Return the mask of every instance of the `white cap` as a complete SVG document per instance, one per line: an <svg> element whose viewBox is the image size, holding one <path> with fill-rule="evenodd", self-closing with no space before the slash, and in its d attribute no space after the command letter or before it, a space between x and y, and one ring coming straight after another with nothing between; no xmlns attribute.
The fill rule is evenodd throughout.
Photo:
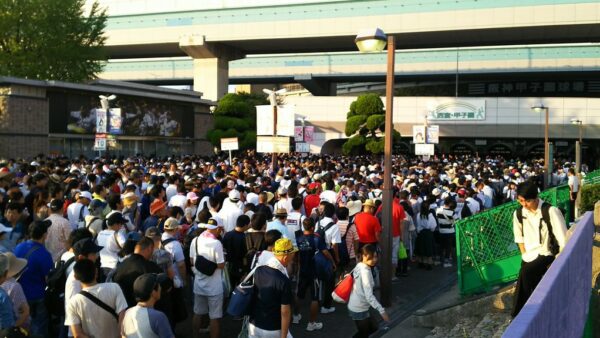
<svg viewBox="0 0 600 338"><path fill-rule="evenodd" d="M307 178L303 177L304 178L300 179L299 184L302 185L307 185L308 183L308 182Z"/></svg>
<svg viewBox="0 0 600 338"><path fill-rule="evenodd" d="M84 197L82 198L86 198L91 201L92 201L93 198L92 197L91 193L87 191L83 191L81 192L80 192L79 196L80 198Z"/></svg>
<svg viewBox="0 0 600 338"><path fill-rule="evenodd" d="M239 191L238 191L234 189L229 192L228 196L230 200L238 200L240 199L240 195Z"/></svg>

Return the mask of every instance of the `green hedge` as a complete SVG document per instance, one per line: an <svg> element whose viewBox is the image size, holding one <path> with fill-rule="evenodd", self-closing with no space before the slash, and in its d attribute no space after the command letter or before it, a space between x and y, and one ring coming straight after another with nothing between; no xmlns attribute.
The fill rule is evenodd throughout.
<svg viewBox="0 0 600 338"><path fill-rule="evenodd" d="M595 203L600 200L600 184L593 184L591 185L585 185L582 187L581 194L580 208L582 212L589 211L593 211Z"/></svg>

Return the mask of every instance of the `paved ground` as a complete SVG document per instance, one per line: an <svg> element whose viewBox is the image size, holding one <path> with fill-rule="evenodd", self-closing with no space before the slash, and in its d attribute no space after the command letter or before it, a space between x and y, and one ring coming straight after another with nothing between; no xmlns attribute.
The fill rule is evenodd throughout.
<svg viewBox="0 0 600 338"><path fill-rule="evenodd" d="M410 271L410 275L393 282L393 305L388 310L392 318L391 327L396 326L427 302L438 297L441 292L456 282L456 270L452 268L443 268L439 266L430 271L413 268ZM309 332L305 331L308 314L308 303L301 308L303 318L300 325L292 325L291 332L295 338L310 337L318 338L322 337L333 338L351 337L355 332L353 321L348 317L345 304L335 304L336 312L324 315L319 315L318 320L324 323L324 330ZM221 330L221 337L237 337L241 327L241 322L232 320L229 316L222 320ZM191 337L191 318L178 325L176 331L177 337ZM395 337L414 337L411 330L405 325L404 329L400 328L393 330ZM386 334L390 329L383 327L374 337L380 337ZM191 297L183 300L191 313Z"/></svg>

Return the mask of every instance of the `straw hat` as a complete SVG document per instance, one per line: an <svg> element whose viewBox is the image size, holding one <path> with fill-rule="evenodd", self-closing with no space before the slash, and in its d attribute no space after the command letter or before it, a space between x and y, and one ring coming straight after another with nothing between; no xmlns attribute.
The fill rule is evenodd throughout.
<svg viewBox="0 0 600 338"><path fill-rule="evenodd" d="M362 202L359 200L355 200L357 201L351 201L347 202L346 207L348 208L349 212L349 216L353 216L358 213L362 210Z"/></svg>
<svg viewBox="0 0 600 338"><path fill-rule="evenodd" d="M27 260L22 258L17 258L12 252L8 252L3 254L4 255L8 258L8 269L7 278L9 278L13 277L18 274L25 268L27 264Z"/></svg>

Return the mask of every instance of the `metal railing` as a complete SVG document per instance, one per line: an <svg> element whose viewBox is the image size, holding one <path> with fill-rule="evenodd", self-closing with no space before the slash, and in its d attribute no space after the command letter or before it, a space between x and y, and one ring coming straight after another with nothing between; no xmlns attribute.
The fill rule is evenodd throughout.
<svg viewBox="0 0 600 338"><path fill-rule="evenodd" d="M517 279L521 264L521 256L518 246L514 243L513 226L513 213L519 206L517 202L511 202L493 208L480 213L458 221L455 225L456 229L456 242L459 291L464 295L488 291L494 286L513 281ZM543 200L559 208L565 217L567 224L573 220L570 219L571 211L568 184L544 190L539 196ZM586 175L585 184L600 183L600 169Z"/></svg>

